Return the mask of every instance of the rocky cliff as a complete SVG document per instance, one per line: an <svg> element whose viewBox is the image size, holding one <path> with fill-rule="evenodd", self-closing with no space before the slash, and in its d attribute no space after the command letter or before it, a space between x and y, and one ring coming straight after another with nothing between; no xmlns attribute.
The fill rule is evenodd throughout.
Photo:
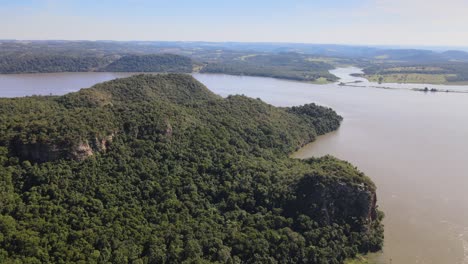
<svg viewBox="0 0 468 264"><path fill-rule="evenodd" d="M103 137L96 137L90 140L84 139L86 140L66 141L62 140L58 141L51 140L47 142L36 142L32 143L28 142L25 143L19 140L11 140L10 147L12 153L22 160L27 160L35 162L43 162L54 161L60 159L65 159L82 161L98 152L105 152L108 146L112 141L114 134Z"/></svg>

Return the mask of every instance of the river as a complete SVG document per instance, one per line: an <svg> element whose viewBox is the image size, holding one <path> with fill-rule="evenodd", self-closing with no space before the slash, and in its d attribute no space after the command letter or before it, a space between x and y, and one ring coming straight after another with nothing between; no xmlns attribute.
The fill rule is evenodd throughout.
<svg viewBox="0 0 468 264"><path fill-rule="evenodd" d="M48 73L26 74L0 74L0 97L17 97L35 95L61 95L78 90L82 88L87 88L97 83L107 81L118 78L127 77L135 73L120 73L98 72L78 72L76 73Z"/></svg>
<svg viewBox="0 0 468 264"><path fill-rule="evenodd" d="M290 106L313 102L333 108L345 118L338 131L320 137L293 155L300 158L330 154L351 162L373 179L378 189L379 206L385 213L385 243L383 252L372 257L378 263L411 263L468 263L468 163L468 93L426 93L407 90L421 87L416 85L386 84L382 86L399 89L378 89L369 87L377 85L349 75L360 71L356 68L342 68L331 71L345 82L363 81L355 84L363 87L340 86L336 84L318 85L267 78L206 74L193 74L196 78L217 94L224 96L231 94L243 94L263 100L276 106ZM107 73L59 73L55 74L34 74L0 75L0 97L22 96L36 94L49 94L60 95L98 82L130 75ZM436 86L440 89L454 89L453 86ZM455 89L468 90L462 86Z"/></svg>

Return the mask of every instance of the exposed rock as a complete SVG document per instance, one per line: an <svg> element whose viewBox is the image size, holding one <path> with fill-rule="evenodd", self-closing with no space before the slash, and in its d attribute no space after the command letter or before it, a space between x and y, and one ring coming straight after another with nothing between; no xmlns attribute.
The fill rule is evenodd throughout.
<svg viewBox="0 0 468 264"><path fill-rule="evenodd" d="M173 129L170 123L168 122L170 121L166 121L166 130L165 132L166 136L171 137L173 132Z"/></svg>
<svg viewBox="0 0 468 264"><path fill-rule="evenodd" d="M377 219L376 196L375 190L363 184L357 184L341 181L336 178L311 175L306 175L295 185L296 198L291 204L291 213L301 212L320 220L320 224L327 225L337 222L345 222L351 226L355 231L366 232L371 229L371 224ZM361 229L365 226L365 230Z"/></svg>
<svg viewBox="0 0 468 264"><path fill-rule="evenodd" d="M94 154L93 150L89 144L88 142L80 142L76 147L72 148L72 152L70 154L72 159L76 160L81 161L93 155Z"/></svg>
<svg viewBox="0 0 468 264"><path fill-rule="evenodd" d="M111 134L105 137L101 138L95 137L92 145L92 148L100 152L104 152L106 151L108 147L110 142L112 142L113 138L115 137L115 133L111 133Z"/></svg>
<svg viewBox="0 0 468 264"><path fill-rule="evenodd" d="M80 161L84 160L89 157L94 155L97 152L105 152L107 149L109 144L113 139L115 134L113 133L102 138L95 137L91 142L87 140L83 140L77 143L69 142L46 142L24 143L19 140L13 140L10 144L11 151L18 157L23 160L27 160L40 163L44 162L53 161L61 158Z"/></svg>
<svg viewBox="0 0 468 264"><path fill-rule="evenodd" d="M55 160L59 158L62 154L62 150L58 148L54 145L44 144L46 143L40 143L24 144L18 141L14 141L11 145L11 149L13 153L21 159L26 160L37 162L45 162L51 160Z"/></svg>

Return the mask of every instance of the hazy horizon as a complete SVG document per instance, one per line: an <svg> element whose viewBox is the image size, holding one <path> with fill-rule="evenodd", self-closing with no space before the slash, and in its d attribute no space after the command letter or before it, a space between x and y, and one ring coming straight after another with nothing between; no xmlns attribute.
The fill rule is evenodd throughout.
<svg viewBox="0 0 468 264"><path fill-rule="evenodd" d="M75 42L145 42L152 42L157 43L161 42L174 43L214 43L225 44L229 43L250 44L261 44L286 45L290 44L295 45L330 45L356 47L366 47L370 48L391 49L417 49L438 51L457 50L468 52L468 46L435 46L431 45L426 46L422 45L401 45L397 44L391 45L365 44L366 43L354 44L326 43L286 42L288 41L280 42L273 42L251 41L207 41L201 40L197 41L187 40L140 40L136 39L132 40L123 40L101 39L94 39L96 40L88 39L1 39L0 37L0 41L15 41L22 42L35 41L42 42L40 41Z"/></svg>
<svg viewBox="0 0 468 264"><path fill-rule="evenodd" d="M83 40L148 41L195 41L218 42L250 42L326 44L370 46L431 47L468 47L468 36L465 32L464 26L468 21L464 11L468 9L468 2L461 0L438 1L406 0L352 0L346 1L338 0L309 2L301 0L272 2L263 0L253 1L242 0L234 2L223 2L211 0L204 0L193 2L186 0L171 1L125 0L111 1L107 0L96 2L89 0L80 1L68 0L31 0L7 1L1 0L0 22L7 26L0 30L0 39L31 40Z"/></svg>

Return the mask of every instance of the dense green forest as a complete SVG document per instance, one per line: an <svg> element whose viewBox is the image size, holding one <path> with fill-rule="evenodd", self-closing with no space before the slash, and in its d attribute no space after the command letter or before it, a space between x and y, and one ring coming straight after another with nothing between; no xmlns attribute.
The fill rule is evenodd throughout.
<svg viewBox="0 0 468 264"><path fill-rule="evenodd" d="M79 57L63 55L23 55L21 56L12 55L8 56L0 56L0 73L37 73L60 72L83 72L92 71L108 63L109 58L101 58L93 56L87 57Z"/></svg>
<svg viewBox="0 0 468 264"><path fill-rule="evenodd" d="M190 58L183 56L176 55L170 54L154 54L152 55L133 55L125 56L113 62L104 68L103 71L116 72L167 72L188 73L192 72L192 62Z"/></svg>
<svg viewBox="0 0 468 264"><path fill-rule="evenodd" d="M408 62L412 63L461 61L468 62L468 52L459 50L436 51L427 49L412 49L397 47L393 48L373 46L362 46L327 44L289 43L214 42L192 41L188 42L180 41L86 41L36 40L23 41L19 40L0 40L1 54L52 54L82 56L96 55L103 56L118 54L152 54L169 53L189 56L195 60L206 61L234 58L248 54L263 54L296 53L316 57L323 57L347 59L360 59L373 61L378 60L392 62Z"/></svg>
<svg viewBox="0 0 468 264"><path fill-rule="evenodd" d="M219 73L271 77L303 81L310 81L323 82L336 81L337 77L329 73L329 70L334 68L330 61L350 62L350 60L343 59L315 57L293 51L286 52L253 51L236 46L232 49L222 44L217 45L209 43L159 42L100 42L84 41L80 42L56 41L34 41L30 42L12 41L0 41L1 48L0 53L0 73L68 72L108 71L113 72L166 72L189 73L193 70L209 73Z"/></svg>
<svg viewBox="0 0 468 264"><path fill-rule="evenodd" d="M382 215L376 208L375 187L371 180L349 163L329 156L305 160L288 158L290 153L319 135L337 129L342 119L333 110L312 104L289 108L278 108L258 100L239 95L221 98L188 75L174 74L142 75L111 81L59 97L44 97L38 96L0 100L0 263L333 263L340 263L356 254L379 250L383 241Z"/></svg>
<svg viewBox="0 0 468 264"><path fill-rule="evenodd" d="M321 77L327 81L335 81L339 78L327 72L335 67L330 64L318 61L309 61L307 56L295 53L282 53L280 54L259 55L253 54L238 58L234 60L207 64L200 72L213 73L220 73L236 75L244 75L270 77L294 80L303 81L318 81Z"/></svg>
<svg viewBox="0 0 468 264"><path fill-rule="evenodd" d="M0 57L0 73L30 73L53 72L82 72L99 71L122 72L170 72L187 73L192 72L192 62L190 58L178 55L168 54L136 55L128 55L121 57L117 55L113 56L106 56L102 57L96 56L81 57L77 56L59 55L48 54L50 55L12 55Z"/></svg>
<svg viewBox="0 0 468 264"><path fill-rule="evenodd" d="M410 49L339 45L288 43L182 42L147 41L30 41L0 40L0 73L16 73L82 71L180 72L189 72L188 58L192 59L192 67L195 71L241 75L261 76L323 83L337 80L337 77L327 72L335 67L355 65L364 68L365 77L373 81L394 82L454 83L459 82L468 82L468 52L456 50L439 51L424 49ZM187 58L171 57L175 55L189 57ZM159 63L167 63L164 67L159 67Z"/></svg>

